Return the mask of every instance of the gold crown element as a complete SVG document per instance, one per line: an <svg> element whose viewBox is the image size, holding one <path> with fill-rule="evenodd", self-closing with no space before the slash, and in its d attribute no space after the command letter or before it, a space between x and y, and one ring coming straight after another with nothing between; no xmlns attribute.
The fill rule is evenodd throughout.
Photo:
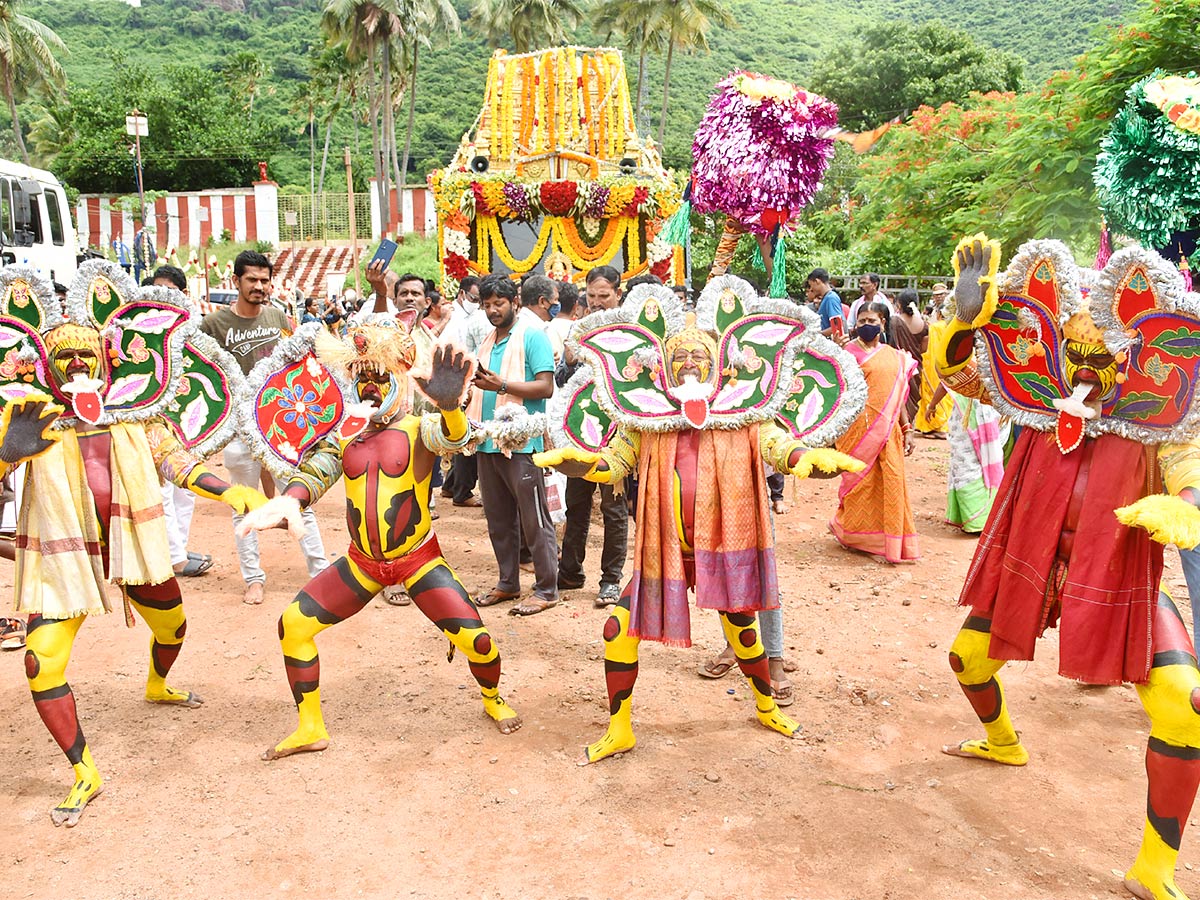
<svg viewBox="0 0 1200 900"><path fill-rule="evenodd" d="M1087 311L1079 311L1070 317L1063 326L1062 331L1066 339L1082 343L1097 345L1104 345L1104 336Z"/></svg>
<svg viewBox="0 0 1200 900"><path fill-rule="evenodd" d="M715 364L717 352L717 338L711 333L700 329L696 324L696 316L694 312L688 312L685 321L685 327L668 338L665 344L665 354L667 361L671 359L675 351L679 346L688 341L697 341L706 346Z"/></svg>

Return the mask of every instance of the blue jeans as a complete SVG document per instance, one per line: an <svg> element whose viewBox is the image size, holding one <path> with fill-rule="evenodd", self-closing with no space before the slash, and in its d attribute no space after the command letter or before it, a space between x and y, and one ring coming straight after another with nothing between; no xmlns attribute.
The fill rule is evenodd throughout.
<svg viewBox="0 0 1200 900"><path fill-rule="evenodd" d="M1196 624L1200 619L1200 548L1186 549L1180 548L1179 552L1183 571L1189 594L1193 616L1193 638L1194 646L1196 638L1195 633Z"/></svg>

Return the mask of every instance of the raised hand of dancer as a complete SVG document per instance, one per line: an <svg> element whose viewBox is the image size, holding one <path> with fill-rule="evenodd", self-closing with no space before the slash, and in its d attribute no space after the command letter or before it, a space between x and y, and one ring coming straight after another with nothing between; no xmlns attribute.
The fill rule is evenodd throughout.
<svg viewBox="0 0 1200 900"><path fill-rule="evenodd" d="M453 347L438 346L433 349L430 377L414 376L414 379L422 391L442 410L451 410L459 408L473 374L473 361L463 350Z"/></svg>
<svg viewBox="0 0 1200 900"><path fill-rule="evenodd" d="M983 324L979 319L989 305L989 299L993 305L997 296L995 283L1000 261L999 243L981 233L961 241L955 251L954 264L956 275L954 294L957 319L977 327Z"/></svg>
<svg viewBox="0 0 1200 900"><path fill-rule="evenodd" d="M42 394L33 394L9 401L0 417L0 461L11 464L35 457L47 451L60 439L61 435L50 430L52 425L64 411L63 407L52 402L49 396Z"/></svg>

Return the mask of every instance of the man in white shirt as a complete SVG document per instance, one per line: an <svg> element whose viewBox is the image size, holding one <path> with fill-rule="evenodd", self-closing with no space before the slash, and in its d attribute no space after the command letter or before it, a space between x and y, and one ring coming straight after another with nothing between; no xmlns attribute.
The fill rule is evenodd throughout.
<svg viewBox="0 0 1200 900"><path fill-rule="evenodd" d="M556 364L562 360L566 341L575 323L586 311L586 305L580 301L580 293L577 286L569 282L563 282L558 285L558 311L547 327L547 332L555 357Z"/></svg>
<svg viewBox="0 0 1200 900"><path fill-rule="evenodd" d="M552 317L549 309L558 301L558 283L542 275L531 275L526 278L519 289L521 308L517 317L545 334Z"/></svg>
<svg viewBox="0 0 1200 900"><path fill-rule="evenodd" d="M851 304L848 321L851 329L857 321L857 315L859 310L864 304L874 302L882 302L888 307L891 314L895 312L894 306L887 295L878 289L882 278L876 273L868 273L859 278L859 287L863 295Z"/></svg>

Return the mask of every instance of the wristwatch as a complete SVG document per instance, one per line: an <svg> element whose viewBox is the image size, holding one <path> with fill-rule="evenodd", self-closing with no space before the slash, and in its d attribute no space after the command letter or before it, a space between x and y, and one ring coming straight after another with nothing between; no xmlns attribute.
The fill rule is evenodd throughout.
<svg viewBox="0 0 1200 900"><path fill-rule="evenodd" d="M507 394L507 380L502 380L498 392L500 394Z"/></svg>

